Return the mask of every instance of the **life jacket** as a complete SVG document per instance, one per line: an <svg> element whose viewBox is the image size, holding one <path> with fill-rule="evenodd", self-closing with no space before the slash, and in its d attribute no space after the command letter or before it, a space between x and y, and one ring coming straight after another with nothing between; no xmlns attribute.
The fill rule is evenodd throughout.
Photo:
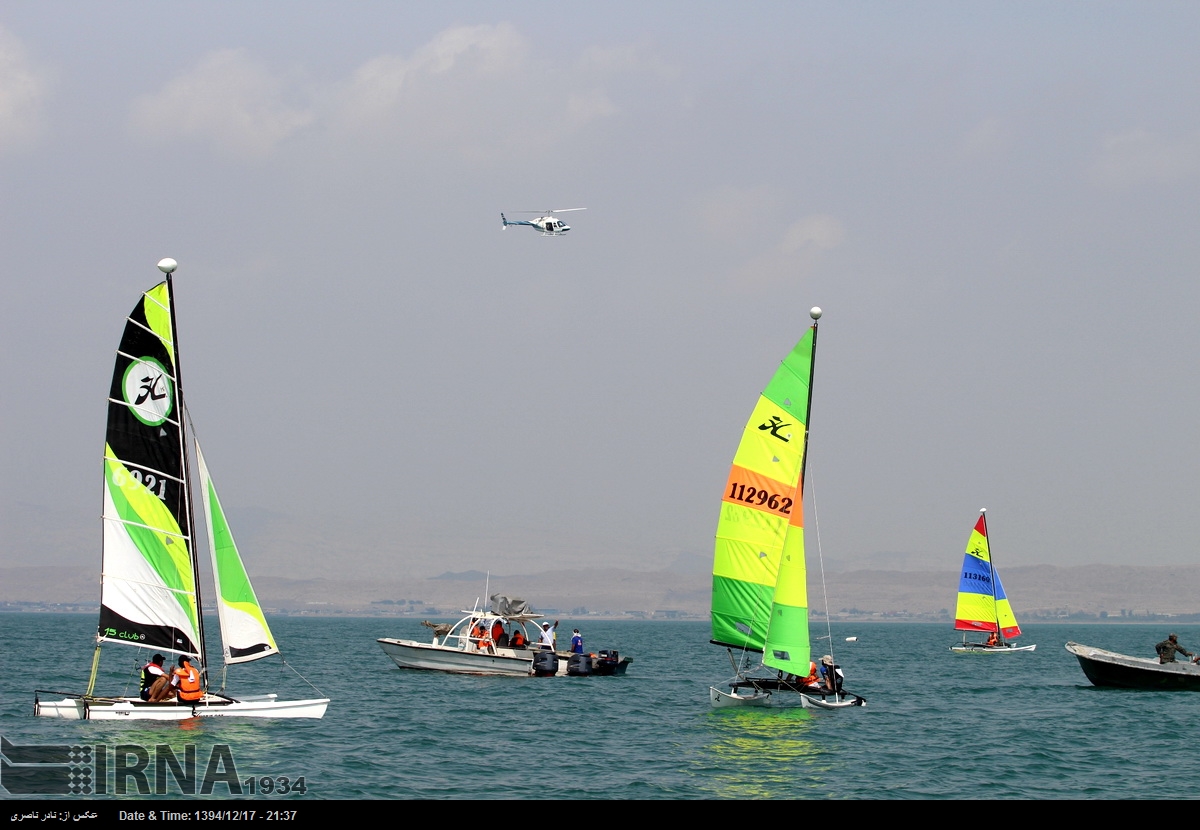
<svg viewBox="0 0 1200 830"><path fill-rule="evenodd" d="M184 701L197 701L201 699L204 693L201 687L198 671L189 664L185 667L178 668L173 672L179 679L179 698Z"/></svg>
<svg viewBox="0 0 1200 830"><path fill-rule="evenodd" d="M523 633L518 628L512 635L510 639L510 645L514 648L520 648L526 645L527 641Z"/></svg>
<svg viewBox="0 0 1200 830"><path fill-rule="evenodd" d="M152 662L145 665L142 670L141 688L140 692L147 692L153 684L157 681L159 677L166 676L166 672L161 665ZM154 674L150 672L151 665L159 668L160 674Z"/></svg>
<svg viewBox="0 0 1200 830"><path fill-rule="evenodd" d="M800 680L803 685L816 685L819 681L819 671L816 662L810 660L810 671L808 675Z"/></svg>

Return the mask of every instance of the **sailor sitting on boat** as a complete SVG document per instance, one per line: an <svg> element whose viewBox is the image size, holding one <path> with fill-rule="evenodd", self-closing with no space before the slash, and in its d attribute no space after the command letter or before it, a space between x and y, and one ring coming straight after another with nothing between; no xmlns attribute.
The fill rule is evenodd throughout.
<svg viewBox="0 0 1200 830"><path fill-rule="evenodd" d="M820 675L821 683L827 690L840 693L842 689L843 674L838 666L836 666L831 655L826 655L821 658Z"/></svg>
<svg viewBox="0 0 1200 830"><path fill-rule="evenodd" d="M989 647L996 647L1000 645L1000 641L997 633L993 631L990 634L985 644Z"/></svg>
<svg viewBox="0 0 1200 830"><path fill-rule="evenodd" d="M164 657L160 654L155 654L149 663L143 667L140 694L141 699L150 702L160 702L169 700L175 697L175 691L171 684L171 677L163 667Z"/></svg>

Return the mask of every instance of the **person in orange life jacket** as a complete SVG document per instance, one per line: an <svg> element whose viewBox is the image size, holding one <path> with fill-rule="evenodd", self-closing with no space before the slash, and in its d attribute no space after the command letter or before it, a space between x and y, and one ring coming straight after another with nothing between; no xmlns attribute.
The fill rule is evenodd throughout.
<svg viewBox="0 0 1200 830"><path fill-rule="evenodd" d="M522 630L518 625L514 624L514 630L510 639L510 647L514 649L525 649L528 642Z"/></svg>
<svg viewBox="0 0 1200 830"><path fill-rule="evenodd" d="M508 647L509 643L509 639L505 629L503 621L496 619L492 626L491 633L491 639L495 646L502 648Z"/></svg>
<svg viewBox="0 0 1200 830"><path fill-rule="evenodd" d="M140 694L142 700L150 702L159 702L174 698L175 692L171 685L171 678L163 667L164 656L160 654L155 654L149 663L143 667Z"/></svg>
<svg viewBox="0 0 1200 830"><path fill-rule="evenodd" d="M478 620L473 620L470 629L469 639L477 648L481 648L486 632L482 622Z"/></svg>
<svg viewBox="0 0 1200 830"><path fill-rule="evenodd" d="M174 672L173 681L178 688L178 699L181 704L188 704L196 702L202 698L204 693L200 681L200 672L191 665L190 658L186 655L180 655L178 662L178 667Z"/></svg>
<svg viewBox="0 0 1200 830"><path fill-rule="evenodd" d="M477 627L479 634L478 647L479 651L484 652L489 651L495 653L494 642L490 633L486 626L481 622Z"/></svg>
<svg viewBox="0 0 1200 830"><path fill-rule="evenodd" d="M987 647L995 647L999 645L1000 641L998 636L996 632L991 632L986 643Z"/></svg>

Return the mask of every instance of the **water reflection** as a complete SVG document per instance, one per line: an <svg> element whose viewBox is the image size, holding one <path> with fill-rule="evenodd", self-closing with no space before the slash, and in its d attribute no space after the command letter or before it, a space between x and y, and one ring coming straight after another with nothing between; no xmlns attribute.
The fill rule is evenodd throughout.
<svg viewBox="0 0 1200 830"><path fill-rule="evenodd" d="M825 797L829 794L825 787L835 755L827 734L822 737L824 746L816 740L815 721L822 717L800 707L774 708L735 708L715 710L707 714L704 725L709 737L695 766L699 786L715 797L737 799Z"/></svg>

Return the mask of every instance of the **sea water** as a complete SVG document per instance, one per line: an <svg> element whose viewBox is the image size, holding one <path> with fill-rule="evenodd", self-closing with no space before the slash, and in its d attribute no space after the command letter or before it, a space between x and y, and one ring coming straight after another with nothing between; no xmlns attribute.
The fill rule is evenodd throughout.
<svg viewBox="0 0 1200 830"><path fill-rule="evenodd" d="M868 698L867 707L829 713L790 707L711 709L707 689L732 675L726 650L709 645L707 623L563 620L560 633L579 626L590 652L609 647L634 658L626 677L506 679L399 670L375 643L377 637L429 638L416 619L283 617L271 620L276 638L300 677L272 659L230 669L230 692L279 692L281 699L317 696L306 681L332 699L325 719L265 721L210 718L163 723L63 721L33 717L33 690L81 691L87 679L95 619L88 614L0 614L0 735L10 743L168 747L181 758L194 745L202 767L217 747L226 747L240 782L304 778L304 794L255 793L254 798L278 806L309 799L469 798L765 799L1130 798L1159 796L1164 781L1187 782L1200 778L1200 754L1194 748L1200 693L1094 689L1063 645L1068 640L1147 657L1168 632L1166 625L1028 624L1020 644L1037 643L1035 653L954 656L947 648L961 637L944 624L835 623L831 640L816 640L815 657L832 650L846 674L846 688ZM98 693L137 692L137 670L150 653L107 646ZM1200 625L1173 629L1188 650L1200 649ZM212 798L229 798L228 784L217 782ZM167 796L179 793L173 779L166 780Z"/></svg>

